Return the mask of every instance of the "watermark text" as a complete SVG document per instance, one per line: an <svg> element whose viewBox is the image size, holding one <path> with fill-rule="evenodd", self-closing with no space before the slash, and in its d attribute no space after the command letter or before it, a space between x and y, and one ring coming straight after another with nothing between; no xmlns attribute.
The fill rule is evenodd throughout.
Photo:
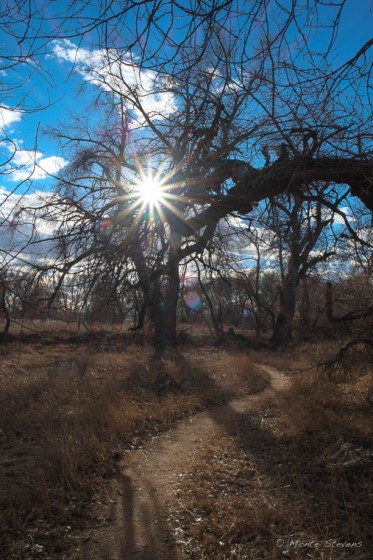
<svg viewBox="0 0 373 560"><path fill-rule="evenodd" d="M285 548L289 549L293 548L298 549L313 549L330 548L343 549L362 548L362 541L354 542L349 541L341 539L328 539L321 541L312 540L308 541L294 538L278 538L275 545L279 548Z"/></svg>

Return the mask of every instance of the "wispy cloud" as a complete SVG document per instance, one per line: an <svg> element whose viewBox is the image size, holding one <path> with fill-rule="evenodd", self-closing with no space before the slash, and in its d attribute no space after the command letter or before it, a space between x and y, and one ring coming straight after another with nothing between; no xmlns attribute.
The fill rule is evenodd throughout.
<svg viewBox="0 0 373 560"><path fill-rule="evenodd" d="M104 49L92 50L78 47L72 42L68 40L56 40L53 44L53 55L61 62L68 62L74 65L76 70L80 73L84 80L88 81L107 91L114 91L127 100L128 108L132 111L135 118L139 123L144 121L141 110L136 105L135 98L139 101L145 113L153 119L163 119L177 110L175 96L164 87L164 81L159 79L156 73L149 69L140 69L135 60L128 55L124 55L113 49Z"/></svg>
<svg viewBox="0 0 373 560"><path fill-rule="evenodd" d="M0 106L0 131L1 131L13 124L20 121L22 118L22 112L3 105L4 106Z"/></svg>
<svg viewBox="0 0 373 560"><path fill-rule="evenodd" d="M54 175L69 163L61 156L51 156L45 157L43 152L33 150L17 149L12 158L7 170L8 179L15 182L19 182L29 179L38 180L45 179L46 177ZM8 149L13 150L13 146Z"/></svg>
<svg viewBox="0 0 373 560"><path fill-rule="evenodd" d="M47 203L55 193L46 193L39 191L24 193L11 192L4 187L0 187L0 233L2 241L0 255L0 270L11 262L14 266L21 266L26 262L30 263L43 262L46 256L52 248L50 238L59 225L57 222L51 222L37 217L37 209Z"/></svg>

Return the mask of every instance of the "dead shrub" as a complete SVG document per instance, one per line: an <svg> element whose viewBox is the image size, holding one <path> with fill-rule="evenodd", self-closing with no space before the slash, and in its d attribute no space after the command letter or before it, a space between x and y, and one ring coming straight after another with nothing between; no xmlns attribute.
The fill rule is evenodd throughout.
<svg viewBox="0 0 373 560"><path fill-rule="evenodd" d="M40 545L49 553L63 550L69 544L69 534L64 528L81 523L81 518L102 480L115 474L116 465L112 459L114 450L126 450L134 448L161 431L172 427L178 419L213 405L225 402L243 390L241 385L250 383L255 371L248 356L234 357L208 349L201 349L165 359L162 366L183 387L181 392L158 395L153 383L158 372L149 349L136 347L125 353L112 352L88 354L87 349L76 345L45 346L39 342L34 346L27 344L19 354L18 345L12 346L0 366L0 500L2 504L0 523L3 529L1 545L10 559L24 560L30 554L29 543Z"/></svg>
<svg viewBox="0 0 373 560"><path fill-rule="evenodd" d="M371 371L373 360L373 339L369 337L363 337L359 337L349 341L340 348L337 353L332 355L328 360L321 362L319 368L319 375L328 377L332 381L336 383L343 383L356 381L357 378L366 374Z"/></svg>
<svg viewBox="0 0 373 560"><path fill-rule="evenodd" d="M334 416L333 407L340 402L340 389L326 379L320 379L309 374L294 374L289 381L289 386L287 390L278 395L277 399L280 407L287 420L289 426L294 434L307 430L316 430L332 428L333 420Z"/></svg>

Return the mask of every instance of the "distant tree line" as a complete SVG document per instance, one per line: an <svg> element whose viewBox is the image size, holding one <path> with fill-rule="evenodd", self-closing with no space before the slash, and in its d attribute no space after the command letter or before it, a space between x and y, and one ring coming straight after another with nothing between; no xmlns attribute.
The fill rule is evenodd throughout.
<svg viewBox="0 0 373 560"><path fill-rule="evenodd" d="M177 344L178 322L185 298L184 268L197 279L196 297L200 298L202 314L217 337L223 333L228 314L241 305L244 323L250 316L256 335L268 334L271 346L278 347L290 342L295 321L312 326L315 319L310 290L323 267L335 265L336 274L363 276L371 245L370 225L373 208L373 170L372 117L369 97L372 41L367 41L345 61L335 62L334 53L342 15L352 3L327 1L331 17L322 28L324 45L321 53L314 44L319 30L313 23L326 17L325 2L266 2L214 2L99 2L93 7L77 0L62 8L49 1L28 3L8 2L0 25L15 50L3 46L0 57L10 77L6 110L43 110L29 105L24 85L29 81L24 71L22 83L17 82L19 68L41 73L50 40L56 40L74 62L82 45L96 55L78 67L98 93L91 106L48 132L61 145L61 153L69 162L56 179L54 192L38 208L19 205L17 219L45 220L51 227L47 260L28 263L33 290L46 289L39 312L56 307L103 320L106 314L117 320L133 316L136 330L151 322L155 343L160 352ZM14 283L6 284L14 269L8 254L2 265L3 283L2 308L5 320L12 300L25 303L27 296L15 296ZM164 196L152 206L144 201L134 187L140 185L147 173L160 181ZM237 227L239 243L245 234L254 266L242 247L236 252L223 226L232 231ZM1 141L14 148L0 170L6 174L18 148L6 134ZM341 261L343 254L358 267L353 275ZM39 244L34 227L26 244L28 249ZM240 267L231 259L234 253L240 253ZM242 308L243 285L248 295ZM12 226L8 216L1 224Z"/></svg>

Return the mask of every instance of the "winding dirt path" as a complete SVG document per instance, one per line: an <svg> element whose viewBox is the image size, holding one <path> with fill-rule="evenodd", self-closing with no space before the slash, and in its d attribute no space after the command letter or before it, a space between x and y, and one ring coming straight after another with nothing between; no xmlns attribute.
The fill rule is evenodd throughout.
<svg viewBox="0 0 373 560"><path fill-rule="evenodd" d="M120 476L112 484L109 492L106 516L109 521L107 525L94 530L83 551L76 557L80 560L184 560L183 554L174 545L170 528L167 525L167 504L177 492L179 477L187 471L188 458L195 449L203 446L209 437L240 415L254 410L265 400L286 386L286 380L282 374L269 366L255 365L271 376L271 385L262 392L231 401L226 405L208 410L180 422L178 426L169 432L160 436L144 448L128 454L121 465Z"/></svg>

